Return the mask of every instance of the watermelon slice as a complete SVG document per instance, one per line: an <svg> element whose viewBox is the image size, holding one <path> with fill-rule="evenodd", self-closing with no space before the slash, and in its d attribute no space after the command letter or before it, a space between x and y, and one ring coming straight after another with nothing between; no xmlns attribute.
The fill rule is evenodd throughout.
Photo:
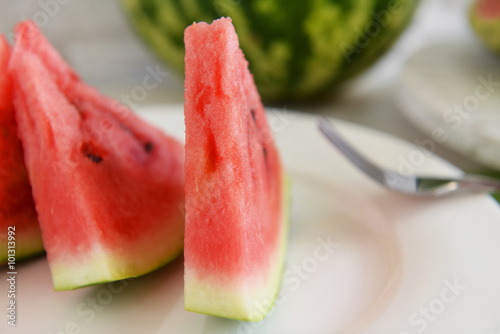
<svg viewBox="0 0 500 334"><path fill-rule="evenodd" d="M487 47L498 55L500 55L500 1L496 0L475 0L471 8L469 17L471 25L478 36Z"/></svg>
<svg viewBox="0 0 500 334"><path fill-rule="evenodd" d="M500 2L497 0L480 0L476 1L476 7L477 13L481 16L486 19L499 19L500 17Z"/></svg>
<svg viewBox="0 0 500 334"><path fill-rule="evenodd" d="M185 104L186 144L185 175L186 179L185 280L185 308L190 311L248 321L260 321L272 306L279 290L284 262L287 235L286 196L284 173L263 106L243 54L239 47L237 35L229 18L222 18L211 23L195 23L185 30L186 58Z"/></svg>
<svg viewBox="0 0 500 334"><path fill-rule="evenodd" d="M10 47L4 36L0 36L0 264L6 264L10 255L16 260L10 262L16 262L43 252L43 246L37 216L26 169L24 164L22 148L17 133L11 94L11 81L7 73L7 68L10 57Z"/></svg>
<svg viewBox="0 0 500 334"><path fill-rule="evenodd" d="M16 28L16 42L9 67L14 84L14 101L19 134L24 150L25 161L32 187L55 290L71 289L92 284L138 276L150 272L177 257L182 251L184 228L183 206L184 200L183 149L182 144L141 120L126 108L103 96L79 80L77 76L50 45L33 23L25 21Z"/></svg>

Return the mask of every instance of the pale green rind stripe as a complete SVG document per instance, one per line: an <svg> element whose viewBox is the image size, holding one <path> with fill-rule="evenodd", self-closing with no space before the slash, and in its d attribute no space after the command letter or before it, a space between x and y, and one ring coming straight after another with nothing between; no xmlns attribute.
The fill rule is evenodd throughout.
<svg viewBox="0 0 500 334"><path fill-rule="evenodd" d="M158 21L156 22L160 25L162 33L177 36L182 36L184 32L185 26L186 23L182 19L183 13L180 13L175 4L171 1L157 1L157 8L156 13Z"/></svg>
<svg viewBox="0 0 500 334"><path fill-rule="evenodd" d="M198 20L200 21L211 22L213 19L213 17L204 11L199 5L199 1L197 0L182 0L181 2L182 6L185 11L187 17L196 18L200 19Z"/></svg>
<svg viewBox="0 0 500 334"><path fill-rule="evenodd" d="M54 290L58 291L65 290L70 290L82 287L141 276L155 270L176 259L182 252L182 246L179 246L177 251L164 258L151 258L148 252L133 262L128 258L123 258L101 251L94 251L93 254L86 254L85 263L79 263L76 261L69 263L60 264L56 263L50 263L50 267L53 280Z"/></svg>
<svg viewBox="0 0 500 334"><path fill-rule="evenodd" d="M363 27L369 20L374 7L374 1L356 0L356 10L346 13L339 5L327 0L314 0L312 3L312 9L305 21L303 27L306 34L310 37L311 51L311 55L305 62L306 69L303 78L294 88L298 94L308 95L318 91L336 77L342 66L345 66L346 60L345 56L340 50L341 45L353 45L362 34Z"/></svg>
<svg viewBox="0 0 500 334"><path fill-rule="evenodd" d="M140 2L133 0L120 0L125 10L129 13L132 23L141 36L143 36L150 45L154 46L155 50L161 58L165 59L169 64L175 68L180 69L184 68L184 49L177 44L164 30L165 29L158 28L157 23L145 14L140 6ZM181 33L179 33L181 39L183 35L183 28Z"/></svg>
<svg viewBox="0 0 500 334"><path fill-rule="evenodd" d="M400 0L396 1L388 1L389 4L398 4L394 7L391 7L387 4L381 8L380 4L373 13L371 13L372 18L364 24L365 36L370 42L369 47L361 48L361 53L355 53L360 49L355 44L350 52L353 52L353 61L340 72L336 79L339 81L344 81L360 73L374 62L390 48L404 30L409 23L412 15L415 10L419 0ZM380 12L385 12L387 22L383 21L384 17L376 16L384 14ZM375 28L375 33L370 31ZM380 28L379 33L376 29ZM368 30L368 36L365 34Z"/></svg>
<svg viewBox="0 0 500 334"><path fill-rule="evenodd" d="M280 94L282 89L278 83L283 83L290 80L289 63L293 55L288 42L276 40L269 48L264 48L261 42L258 38L250 38L255 35L250 26L250 22L248 22L248 16L242 5L237 5L237 1L233 0L215 0L214 4L221 15L231 17L234 25L239 37L240 46L244 52L247 59L251 61L252 71L259 81L259 93L269 95ZM263 78L268 80L262 82ZM265 75L258 75L265 73Z"/></svg>
<svg viewBox="0 0 500 334"><path fill-rule="evenodd" d="M88 223L87 230L92 243L88 249L71 250L67 252L51 252L55 255L50 258L50 249L48 260L55 290L66 290L143 275L155 270L172 261L182 253L184 241L184 216L178 215L163 221L152 222L152 226L159 227L149 231L151 233L136 236L127 242L121 241L117 244L110 243L106 238L102 239L103 235L96 224Z"/></svg>
<svg viewBox="0 0 500 334"><path fill-rule="evenodd" d="M15 263L43 254L44 252L43 244L40 232L38 229L28 235L22 235L18 233L16 236L15 247ZM5 233L5 240L0 240L0 265L8 263L8 246L7 233Z"/></svg>

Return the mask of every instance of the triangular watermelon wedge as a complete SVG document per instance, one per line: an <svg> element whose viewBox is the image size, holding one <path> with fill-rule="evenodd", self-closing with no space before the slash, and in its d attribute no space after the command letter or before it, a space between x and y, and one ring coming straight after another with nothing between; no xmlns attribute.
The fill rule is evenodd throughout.
<svg viewBox="0 0 500 334"><path fill-rule="evenodd" d="M43 240L56 290L70 289L97 283L138 276L149 272L172 260L181 253L183 242L183 223L184 183L183 166L184 154L182 144L141 120L129 110L83 83L50 45L33 23L25 21L16 28L16 40L9 69L14 82L14 101L19 134L24 150L25 160L41 227Z"/></svg>
<svg viewBox="0 0 500 334"><path fill-rule="evenodd" d="M21 144L18 138L12 101L12 84L7 69L11 51L9 45L4 36L0 36L0 264L17 263L21 260L43 252L43 247L39 225L27 173L24 162Z"/></svg>
<svg viewBox="0 0 500 334"><path fill-rule="evenodd" d="M185 282L185 308L190 311L230 318L251 321L260 321L271 308L279 291L284 263L287 234L287 197L285 175L262 104L247 63L238 43L238 38L230 19L225 17L211 23L195 23L186 29L185 83L186 163L185 169L186 181Z"/></svg>

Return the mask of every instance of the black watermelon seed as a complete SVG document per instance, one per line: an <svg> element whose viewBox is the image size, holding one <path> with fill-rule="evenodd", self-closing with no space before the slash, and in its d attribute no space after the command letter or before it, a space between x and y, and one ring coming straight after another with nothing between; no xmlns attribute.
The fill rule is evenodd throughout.
<svg viewBox="0 0 500 334"><path fill-rule="evenodd" d="M267 164L268 159L267 154L267 150L264 146L263 148L263 153L266 164Z"/></svg>
<svg viewBox="0 0 500 334"><path fill-rule="evenodd" d="M254 122L256 122L256 118L255 109L252 108L251 111L252 118Z"/></svg>
<svg viewBox="0 0 500 334"><path fill-rule="evenodd" d="M87 157L95 163L99 163L103 160L102 157L101 157L90 153L86 155Z"/></svg>
<svg viewBox="0 0 500 334"><path fill-rule="evenodd" d="M149 142L145 144L144 147L145 151L149 153L151 152L153 148L153 144L150 142Z"/></svg>
<svg viewBox="0 0 500 334"><path fill-rule="evenodd" d="M91 142L82 142L79 149L81 153L95 163L98 163L102 161L103 159L102 157L93 153L93 146Z"/></svg>

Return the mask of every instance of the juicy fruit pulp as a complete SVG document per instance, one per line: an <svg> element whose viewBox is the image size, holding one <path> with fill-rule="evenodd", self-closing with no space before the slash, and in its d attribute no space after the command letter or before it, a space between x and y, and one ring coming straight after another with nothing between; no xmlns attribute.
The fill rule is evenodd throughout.
<svg viewBox="0 0 500 334"><path fill-rule="evenodd" d="M496 0L479 0L481 1L477 1L477 13L482 17L486 19L499 19L500 17L500 3Z"/></svg>
<svg viewBox="0 0 500 334"><path fill-rule="evenodd" d="M315 98L319 94L328 93L331 88L359 73L370 66L393 44L409 22L419 0L330 0L326 1L230 0L193 0L184 2L172 0L121 0L136 29L165 61L182 71L184 63L184 47L182 38L184 29L194 21L210 21L222 16L232 17L243 52L249 61L251 70L263 99L269 102Z"/></svg>
<svg viewBox="0 0 500 334"><path fill-rule="evenodd" d="M230 19L218 19L210 25L197 22L185 30L186 55L185 107L186 138L186 191L185 276L185 308L190 311L249 321L260 321L273 305L281 282L287 233L286 202L284 174L262 104Z"/></svg>
<svg viewBox="0 0 500 334"><path fill-rule="evenodd" d="M176 257L181 252L183 241L183 202L184 198L183 147L178 141L166 136L160 131L142 121L127 108L102 95L82 82L30 21L16 26L16 42L9 67L14 83L14 101L19 134L23 145L25 160L37 208L45 248L56 290L70 289L97 283L142 275L155 269Z"/></svg>
<svg viewBox="0 0 500 334"><path fill-rule="evenodd" d="M11 95L12 85L10 78L7 73L7 68L10 57L10 47L4 37L0 35L0 264L7 264L9 257L15 257L15 262L43 252L43 246L37 216L26 169L24 163L21 144L18 138Z"/></svg>
<svg viewBox="0 0 500 334"><path fill-rule="evenodd" d="M470 13L470 20L473 28L478 36L487 47L500 56L500 2L497 0L477 0L472 7Z"/></svg>

